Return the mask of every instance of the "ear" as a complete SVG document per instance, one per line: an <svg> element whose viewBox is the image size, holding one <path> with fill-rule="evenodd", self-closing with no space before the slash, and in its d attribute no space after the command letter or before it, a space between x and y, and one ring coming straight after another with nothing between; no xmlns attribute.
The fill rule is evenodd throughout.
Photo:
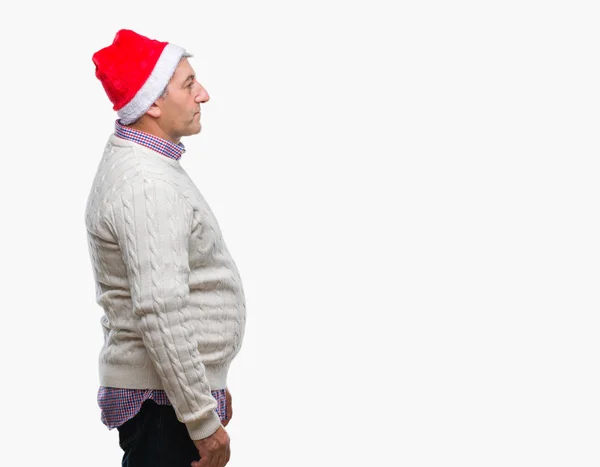
<svg viewBox="0 0 600 467"><path fill-rule="evenodd" d="M160 117L161 113L161 110L155 101L151 106L146 112L146 114L150 115L152 117L156 118Z"/></svg>

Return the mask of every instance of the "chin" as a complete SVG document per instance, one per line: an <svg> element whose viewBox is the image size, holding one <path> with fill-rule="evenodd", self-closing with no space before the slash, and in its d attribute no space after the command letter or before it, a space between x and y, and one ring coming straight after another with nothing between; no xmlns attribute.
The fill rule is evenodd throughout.
<svg viewBox="0 0 600 467"><path fill-rule="evenodd" d="M189 136L198 134L200 133L202 128L201 125L194 125L189 128L186 133L185 136Z"/></svg>

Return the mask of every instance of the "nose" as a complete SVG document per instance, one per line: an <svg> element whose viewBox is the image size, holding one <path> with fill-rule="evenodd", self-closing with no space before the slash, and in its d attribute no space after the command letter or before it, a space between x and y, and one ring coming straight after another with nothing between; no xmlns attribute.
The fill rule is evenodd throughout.
<svg viewBox="0 0 600 467"><path fill-rule="evenodd" d="M201 85L200 84L200 89L197 95L196 94L195 101L198 103L205 103L209 101L210 97L205 88Z"/></svg>

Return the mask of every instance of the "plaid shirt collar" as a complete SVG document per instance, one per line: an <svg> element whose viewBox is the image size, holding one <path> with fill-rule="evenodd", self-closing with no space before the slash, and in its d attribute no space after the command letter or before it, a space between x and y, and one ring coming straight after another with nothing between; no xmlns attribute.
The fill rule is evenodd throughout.
<svg viewBox="0 0 600 467"><path fill-rule="evenodd" d="M172 159L179 160L185 151L185 147L182 143L174 144L169 141L163 139L147 133L128 127L121 125L118 119L115 122L115 136L128 140L144 146Z"/></svg>

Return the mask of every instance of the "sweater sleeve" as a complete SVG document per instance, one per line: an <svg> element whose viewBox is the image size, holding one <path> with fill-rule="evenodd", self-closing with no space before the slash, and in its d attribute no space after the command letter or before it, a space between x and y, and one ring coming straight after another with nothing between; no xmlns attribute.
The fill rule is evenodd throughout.
<svg viewBox="0 0 600 467"><path fill-rule="evenodd" d="M145 346L180 421L185 424L192 440L205 438L214 433L222 424L215 410L217 403L212 395L195 338L188 308L189 290L189 272L188 247L193 215L193 209L171 185L162 180L142 178L129 186L125 187L113 202L113 219L115 232L127 270L131 294L134 318L140 332Z"/></svg>

